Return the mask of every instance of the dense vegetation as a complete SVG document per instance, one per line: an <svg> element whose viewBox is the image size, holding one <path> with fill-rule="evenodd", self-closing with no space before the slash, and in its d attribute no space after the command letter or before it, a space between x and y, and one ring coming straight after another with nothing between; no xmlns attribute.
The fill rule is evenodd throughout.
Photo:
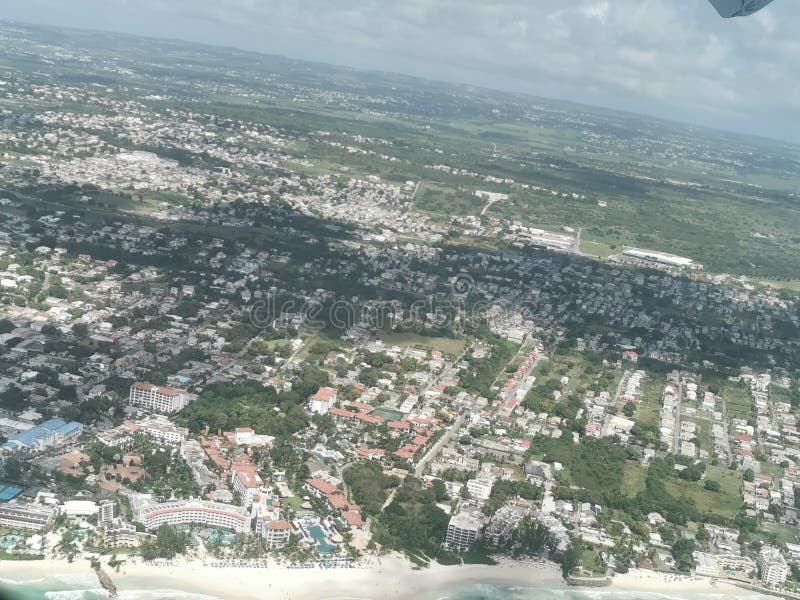
<svg viewBox="0 0 800 600"><path fill-rule="evenodd" d="M363 463L357 463L352 465L344 471L343 478L350 492L352 500L362 508L363 512L373 516L379 514L382 507L388 496L388 490L398 484L397 478L388 476L383 473L383 466L379 463L370 461Z"/></svg>
<svg viewBox="0 0 800 600"><path fill-rule="evenodd" d="M375 541L385 547L406 553L412 560L420 564L427 563L429 559L440 557L446 558L447 553L442 549L441 544L446 532L449 518L446 513L436 506L437 494L433 488L426 488L422 482L409 475L399 488L392 502L375 522L373 526L373 532Z"/></svg>
<svg viewBox="0 0 800 600"><path fill-rule="evenodd" d="M497 481L494 484L489 498L484 505L483 510L486 514L493 514L508 501L517 496L527 500L540 500L543 494L543 490L537 486L527 481Z"/></svg>
<svg viewBox="0 0 800 600"><path fill-rule="evenodd" d="M210 431L214 433L231 430L246 423L259 433L280 436L286 436L294 434L307 426L309 421L301 405L321 386L328 383L327 373L308 366L301 372L290 391L277 392L271 387L264 387L260 383L249 381L238 383L217 383L208 386L199 397L180 413L179 420L194 432Z"/></svg>
<svg viewBox="0 0 800 600"><path fill-rule="evenodd" d="M189 540L188 534L177 528L167 525L162 525L157 531L155 540L147 540L140 546L140 552L144 560L148 561L160 558L163 559L171 559L178 555L185 553Z"/></svg>
<svg viewBox="0 0 800 600"><path fill-rule="evenodd" d="M618 501L622 493L623 469L627 457L623 448L608 438L586 439L580 444L573 444L571 435L568 431L566 436L553 440L541 440L540 447L545 453L545 462L558 462L568 467L568 479L565 483L574 484L584 489L578 492L561 486L558 491L561 495L574 496L578 499L604 505L612 504Z"/></svg>

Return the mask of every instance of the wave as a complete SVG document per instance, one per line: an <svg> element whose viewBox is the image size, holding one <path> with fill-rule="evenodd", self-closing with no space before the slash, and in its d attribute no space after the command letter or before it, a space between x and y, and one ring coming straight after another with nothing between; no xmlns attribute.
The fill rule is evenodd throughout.
<svg viewBox="0 0 800 600"><path fill-rule="evenodd" d="M52 591L47 591L43 594L46 600L92 600L109 598L108 592L101 588L93 588L91 589Z"/></svg>
<svg viewBox="0 0 800 600"><path fill-rule="evenodd" d="M175 590L163 589L165 590L120 590L117 595L118 600L223 600L218 597Z"/></svg>
<svg viewBox="0 0 800 600"><path fill-rule="evenodd" d="M42 583L46 581L45 577L27 580L15 580L3 578L0 577L0 585L10 586L25 585L34 585Z"/></svg>
<svg viewBox="0 0 800 600"><path fill-rule="evenodd" d="M588 588L577 589L564 586L548 586L536 587L483 583L473 583L471 584L458 584L434 590L430 593L415 597L415 600L749 600L764 599L764 595L744 590L740 593L690 592L680 595L668 592L622 590L611 588L596 589Z"/></svg>

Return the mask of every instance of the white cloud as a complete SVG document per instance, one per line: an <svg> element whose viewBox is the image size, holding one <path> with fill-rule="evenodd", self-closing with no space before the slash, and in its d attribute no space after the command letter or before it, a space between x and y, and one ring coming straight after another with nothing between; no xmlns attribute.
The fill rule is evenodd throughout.
<svg viewBox="0 0 800 600"><path fill-rule="evenodd" d="M800 77L800 46L796 34L800 25L800 4L794 0L777 0L754 18L722 20L704 0L313 0L71 0L65 9L61 0L4 0L5 13L35 21L47 17L67 24L127 30L147 34L166 35L383 70L396 70L436 78L447 78L621 107L677 118L692 118L718 126L745 127L756 118L753 130L786 135L792 126L800 140L800 108L797 81Z"/></svg>

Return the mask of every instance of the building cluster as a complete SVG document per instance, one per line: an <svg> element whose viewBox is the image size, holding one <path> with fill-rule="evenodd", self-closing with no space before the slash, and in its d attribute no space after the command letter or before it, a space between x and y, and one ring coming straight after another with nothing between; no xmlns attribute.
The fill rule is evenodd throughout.
<svg viewBox="0 0 800 600"><path fill-rule="evenodd" d="M657 458L669 461L671 474L703 491L715 488L709 469L723 466L740 478L744 515L783 531L798 525L796 490L800 483L800 434L797 429L798 299L778 290L711 274L691 258L631 247L605 262L580 256L580 231L565 225L557 232L533 228L523 215L494 217L522 196L563 204L608 206L576 190L538 185L445 162L456 160L432 142L413 150L435 157L416 166L460 185L476 214L441 215L416 209L426 185L395 173L411 164L405 142L335 128L298 134L288 127L213 114L137 90L121 97L112 87L67 85L10 71L0 86L2 106L22 106L36 98L31 115L1 110L0 215L0 432L4 479L0 483L0 525L29 533L27 550L53 550L53 533L76 523L109 547L137 546L168 525L211 536L214 529L260 541L267 550L291 549L294 536L318 558L342 557L370 547L371 521L346 484L346 471L362 460L394 483L410 477L437 491L436 507L449 519L442 547L464 553L484 539L490 548L507 548L524 519L545 525L558 552L580 537L611 570L622 546L669 567L675 537L689 535L656 511L635 524L593 499L571 479L576 470L547 454L555 446L567 456L582 444L613 444L625 451L625 476L640 474ZM705 524L708 541L693 555L696 573L782 587L800 553L796 544L745 545L738 530ZM379 114L408 101L379 93L334 91L277 78L260 81L281 98ZM255 92L232 76L201 82L187 76L180 93L252 98ZM592 363L594 372L572 365L557 374L544 397L537 396L549 362L563 351ZM360 168L326 172L321 156L355 157ZM724 372L741 397L707 384L705 373ZM29 51L13 29L0 37L0 47ZM208 396L217 404L201 420L190 417ZM229 398L246 386L258 407ZM732 358L759 365L759 371L731 370ZM561 112L540 108L536 118L564 120ZM663 379L650 360L670 364ZM104 68L119 68L117 56L103 59ZM493 160L519 162L494 149ZM645 388L657 379L655 398Z"/></svg>

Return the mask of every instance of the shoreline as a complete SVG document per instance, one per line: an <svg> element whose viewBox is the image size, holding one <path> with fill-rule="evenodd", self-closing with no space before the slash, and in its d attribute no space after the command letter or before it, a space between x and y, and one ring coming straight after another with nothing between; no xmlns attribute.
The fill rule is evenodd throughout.
<svg viewBox="0 0 800 600"><path fill-rule="evenodd" d="M642 569L631 569L628 573L614 575L610 587L605 589L621 591L648 593L660 593L666 595L671 595L675 593L698 594L716 594L734 597L741 597L746 595L752 597L757 596L765 598L765 592L758 590L748 590L750 594L743 594L743 588L730 581L722 579L695 575L694 576L660 572Z"/></svg>
<svg viewBox="0 0 800 600"><path fill-rule="evenodd" d="M482 565L434 566L424 569L414 569L404 557L392 555L372 560L363 566L354 568L324 568L296 569L276 565L265 568L230 567L224 568L205 566L199 561L178 561L173 565L160 566L141 563L125 563L118 571L111 569L107 571L118 593L129 591L175 591L229 600L261 600L265 598L285 600L331 600L341 598L371 600L390 598L401 600L415 600L449 586L476 583L529 587L548 585L564 586L559 567L551 563L502 567ZM97 575L87 559L71 562L56 560L42 560L35 564L5 563L0 560L0 581L35 584L61 577L75 578L87 576L97 582Z"/></svg>
<svg viewBox="0 0 800 600"><path fill-rule="evenodd" d="M138 562L124 564L118 572L112 569L107 571L118 592L172 591L227 600L261 600L266 597L282 600L323 600L346 599L373 600L388 598L399 600L420 600L453 586L486 583L511 587L551 587L557 589L569 589L555 563L505 566L469 565L452 566L434 565L426 569L414 569L401 555L392 555L373 559L358 568L299 569L276 565L264 568L230 567L225 568L206 566L199 561L178 560L175 564L160 566ZM601 588L579 587L569 588L579 593L597 591L673 595L713 594L734 597L766 597L762 591L744 589L729 582L698 576L685 576L638 569L633 569L629 573L613 576L610 586ZM87 559L76 561L44 560L30 563L0 561L0 581L36 585L43 582L88 577L87 581L97 582L97 575Z"/></svg>

